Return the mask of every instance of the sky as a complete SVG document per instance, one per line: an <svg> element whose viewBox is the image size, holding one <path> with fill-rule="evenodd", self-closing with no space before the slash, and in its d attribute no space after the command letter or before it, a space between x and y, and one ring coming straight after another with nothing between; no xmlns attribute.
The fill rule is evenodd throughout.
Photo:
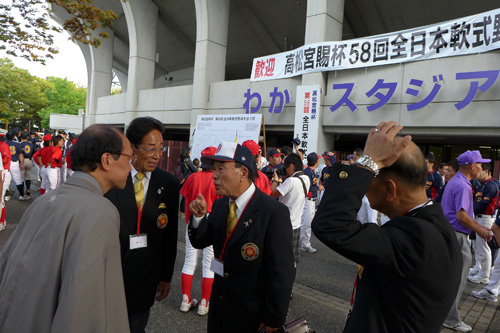
<svg viewBox="0 0 500 333"><path fill-rule="evenodd" d="M21 58L8 55L4 52L0 52L0 57L6 57L12 60L16 67L26 69L32 75L43 78L50 76L65 78L81 86L87 86L87 73L86 64L82 53L79 47L74 43L68 40L69 36L65 31L63 34L55 33L54 44L59 50L59 54L54 55L54 59L46 59L46 65L36 62L29 61Z"/></svg>
<svg viewBox="0 0 500 333"><path fill-rule="evenodd" d="M29 61L22 58L7 55L4 51L0 51L0 57L6 57L12 60L16 67L25 69L32 75L44 78L51 76L65 78L81 86L87 86L87 73L86 64L82 53L79 47L68 39L69 35L65 31L62 33L54 32L54 46L59 50L58 54L54 55L54 59L47 59L45 66L38 62ZM1 0L0 3L6 2Z"/></svg>

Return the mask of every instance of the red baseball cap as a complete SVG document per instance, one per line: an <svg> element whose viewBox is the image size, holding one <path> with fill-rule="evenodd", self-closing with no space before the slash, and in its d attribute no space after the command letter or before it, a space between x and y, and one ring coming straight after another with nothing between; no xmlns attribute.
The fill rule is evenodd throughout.
<svg viewBox="0 0 500 333"><path fill-rule="evenodd" d="M47 134L43 136L43 141L48 141L52 140L52 136L49 134Z"/></svg>
<svg viewBox="0 0 500 333"><path fill-rule="evenodd" d="M255 141L251 140L245 140L247 141L243 142L242 146L248 148L252 154L254 156L259 154L259 150L260 148L259 146Z"/></svg>
<svg viewBox="0 0 500 333"><path fill-rule="evenodd" d="M206 148L201 152L201 156L211 156L215 155L215 153L217 149L216 147L211 146Z"/></svg>

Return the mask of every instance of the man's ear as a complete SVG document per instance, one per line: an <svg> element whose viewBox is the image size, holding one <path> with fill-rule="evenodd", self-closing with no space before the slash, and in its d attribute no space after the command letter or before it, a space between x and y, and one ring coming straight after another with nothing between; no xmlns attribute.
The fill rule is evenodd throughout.
<svg viewBox="0 0 500 333"><path fill-rule="evenodd" d="M114 158L110 153L106 152L101 155L101 166L105 171L109 171L111 168L112 163L114 159Z"/></svg>
<svg viewBox="0 0 500 333"><path fill-rule="evenodd" d="M244 166L240 168L240 182L242 182L247 179L248 179L249 171L247 167L245 166Z"/></svg>
<svg viewBox="0 0 500 333"><path fill-rule="evenodd" d="M384 189L385 197L385 201L389 203L392 203L397 194L397 186L393 179L387 178L384 183Z"/></svg>

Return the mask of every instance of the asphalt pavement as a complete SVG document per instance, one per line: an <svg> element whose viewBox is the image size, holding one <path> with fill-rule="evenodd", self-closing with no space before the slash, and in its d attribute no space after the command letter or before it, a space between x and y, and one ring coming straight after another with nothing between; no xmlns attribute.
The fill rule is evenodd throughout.
<svg viewBox="0 0 500 333"><path fill-rule="evenodd" d="M298 266L297 275L293 291L294 296L291 302L287 322L302 316L307 318L311 328L319 332L342 332L346 312L348 308L354 280L357 272L357 265L334 252L318 241L313 234L312 245L319 250L315 253L301 252L301 262ZM152 309L146 332L150 333L187 332L206 332L207 316L198 316L195 309L183 314L179 309L182 297L180 280L185 251L185 221L179 218L178 251L172 284L172 288L168 297L161 302L156 302ZM475 285L468 282L462 301L461 310L465 317L467 323L474 327L473 332L483 332L500 333L500 320L498 304L476 299L471 296L471 291L480 289L483 285ZM35 179L32 186L32 201L19 201L15 195L6 203L7 211L6 215L7 225L6 231L0 232L0 247L2 247L14 230L26 208L39 196L39 183ZM201 292L201 269L198 267L193 280L192 297L199 299ZM454 332L448 329L441 332Z"/></svg>

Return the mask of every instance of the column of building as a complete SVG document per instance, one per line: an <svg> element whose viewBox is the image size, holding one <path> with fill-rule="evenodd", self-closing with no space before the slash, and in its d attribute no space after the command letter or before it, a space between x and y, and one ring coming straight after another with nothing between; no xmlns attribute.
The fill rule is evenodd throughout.
<svg viewBox="0 0 500 333"><path fill-rule="evenodd" d="M193 139L192 135L196 125L197 116L206 113L209 96L210 83L224 81L225 77L225 72L228 28L229 12L229 0L195 0L196 18L197 33L196 38L196 45L194 69L191 119L190 122L190 144Z"/></svg>
<svg viewBox="0 0 500 333"><path fill-rule="evenodd" d="M342 39L342 34L344 10L344 0L315 0L307 2L307 13L305 37L304 43L308 44L325 41L338 41ZM302 77L302 85L319 84L323 92L323 96L326 94L327 74L326 72L304 74ZM319 154L326 150L333 150L333 138L328 141L322 126L320 126L318 136L317 149ZM322 111L319 118L320 125L322 125Z"/></svg>
<svg viewBox="0 0 500 333"><path fill-rule="evenodd" d="M110 29L98 29L93 33L97 35L102 32L106 32L109 36L109 38L101 38L102 44L97 48L90 46L86 46L89 50L89 57L85 57L89 74L87 92L87 105L85 115L83 122L83 127L87 127L97 122L96 121L97 102L98 98L110 95L112 79L113 48L114 42L114 32Z"/></svg>
<svg viewBox="0 0 500 333"><path fill-rule="evenodd" d="M126 127L137 115L137 109L140 90L153 89L155 67L158 12L157 6L150 0L142 0L138 1L131 1L121 2L124 9L128 29L129 41L129 58L128 71L127 90L124 123Z"/></svg>

